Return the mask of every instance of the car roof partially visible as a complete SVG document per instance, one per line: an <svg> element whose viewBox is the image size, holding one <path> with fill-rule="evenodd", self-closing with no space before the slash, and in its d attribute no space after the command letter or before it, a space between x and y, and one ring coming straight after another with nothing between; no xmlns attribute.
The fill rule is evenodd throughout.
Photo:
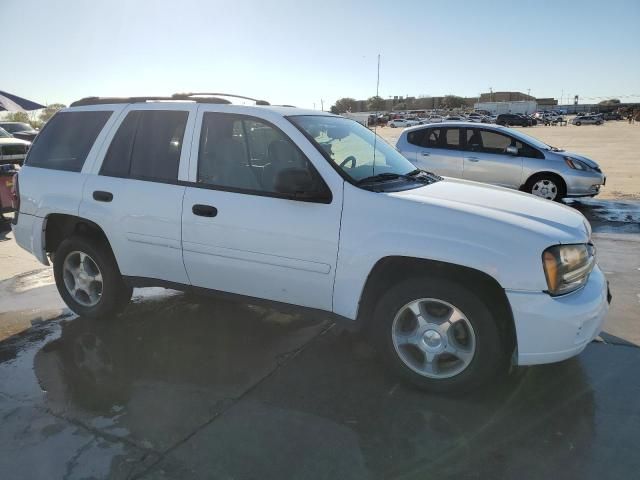
<svg viewBox="0 0 640 480"><path fill-rule="evenodd" d="M308 116L312 115L321 116L338 116L331 113L317 110L297 108L293 106L279 105L249 105L227 104L216 104L221 107L223 112L225 107L230 107L236 112L246 110L247 114L251 112L256 112L262 110L266 110L282 116ZM63 110L72 111L78 109L85 110L90 110L93 106L102 108L110 106L117 107L132 105L138 105L144 102L135 102L131 102L97 103L93 105L92 104L75 106L73 105ZM163 103L174 105L178 104L193 105L194 101L184 100L159 100L157 101L151 100L143 103L157 105Z"/></svg>
<svg viewBox="0 0 640 480"><path fill-rule="evenodd" d="M407 128L405 131L413 131L428 127L445 127L449 126L454 127L472 127L476 128L480 127L488 129L494 129L498 130L506 128L499 125L492 124L462 121L445 121L436 123L420 125Z"/></svg>

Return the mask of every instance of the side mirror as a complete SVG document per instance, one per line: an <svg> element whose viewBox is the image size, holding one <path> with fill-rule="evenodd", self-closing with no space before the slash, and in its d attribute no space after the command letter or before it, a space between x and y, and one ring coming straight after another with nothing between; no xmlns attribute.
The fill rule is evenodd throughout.
<svg viewBox="0 0 640 480"><path fill-rule="evenodd" d="M519 151L517 147L513 146L507 146L505 150L506 153L512 155L517 156L519 153Z"/></svg>
<svg viewBox="0 0 640 480"><path fill-rule="evenodd" d="M286 195L291 199L322 203L330 203L332 198L330 192L326 187L323 182L316 182L309 170L302 168L287 168L279 171L276 176L274 187L277 192ZM322 187L318 188L317 183L321 183Z"/></svg>

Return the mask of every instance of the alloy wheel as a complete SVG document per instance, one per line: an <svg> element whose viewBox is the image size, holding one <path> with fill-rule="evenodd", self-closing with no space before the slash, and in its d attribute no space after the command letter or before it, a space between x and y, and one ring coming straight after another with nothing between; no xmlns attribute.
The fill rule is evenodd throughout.
<svg viewBox="0 0 640 480"><path fill-rule="evenodd" d="M63 263L62 271L64 284L67 291L76 302L85 307L93 307L98 304L102 295L103 287L103 281L102 274L96 262L86 253L79 251L72 251L66 257Z"/></svg>
<svg viewBox="0 0 640 480"><path fill-rule="evenodd" d="M473 359L476 351L476 338L474 330L466 315L458 308L442 299L424 298L412 301L400 308L394 319L392 326L392 337L394 348L400 359L407 367L422 376L439 379L449 378L459 374L467 368Z"/></svg>

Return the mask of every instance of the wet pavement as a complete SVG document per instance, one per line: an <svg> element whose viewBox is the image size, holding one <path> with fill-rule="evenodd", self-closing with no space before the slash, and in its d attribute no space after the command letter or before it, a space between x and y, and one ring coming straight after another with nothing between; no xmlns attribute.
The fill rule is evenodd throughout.
<svg viewBox="0 0 640 480"><path fill-rule="evenodd" d="M245 304L196 298L162 289L137 289L135 301L122 316L106 321L93 321L70 314L59 300L48 269L32 271L0 282L0 475L1 479L108 478L182 479L199 478L243 479L514 478L635 478L640 468L637 446L640 441L640 347L640 235L636 235L640 203L587 201L573 202L593 223L600 264L611 282L614 300L602 340L591 344L579 357L558 364L518 369L481 390L464 396L429 395L405 386L383 368L373 351L359 338L340 333L324 316L292 314Z"/></svg>

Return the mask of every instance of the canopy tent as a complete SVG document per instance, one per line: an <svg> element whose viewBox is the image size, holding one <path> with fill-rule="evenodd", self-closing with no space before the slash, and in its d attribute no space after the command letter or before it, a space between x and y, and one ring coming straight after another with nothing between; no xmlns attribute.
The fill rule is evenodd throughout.
<svg viewBox="0 0 640 480"><path fill-rule="evenodd" d="M36 110L45 108L45 106L37 103L12 94L0 90L0 111L7 111L14 112Z"/></svg>

